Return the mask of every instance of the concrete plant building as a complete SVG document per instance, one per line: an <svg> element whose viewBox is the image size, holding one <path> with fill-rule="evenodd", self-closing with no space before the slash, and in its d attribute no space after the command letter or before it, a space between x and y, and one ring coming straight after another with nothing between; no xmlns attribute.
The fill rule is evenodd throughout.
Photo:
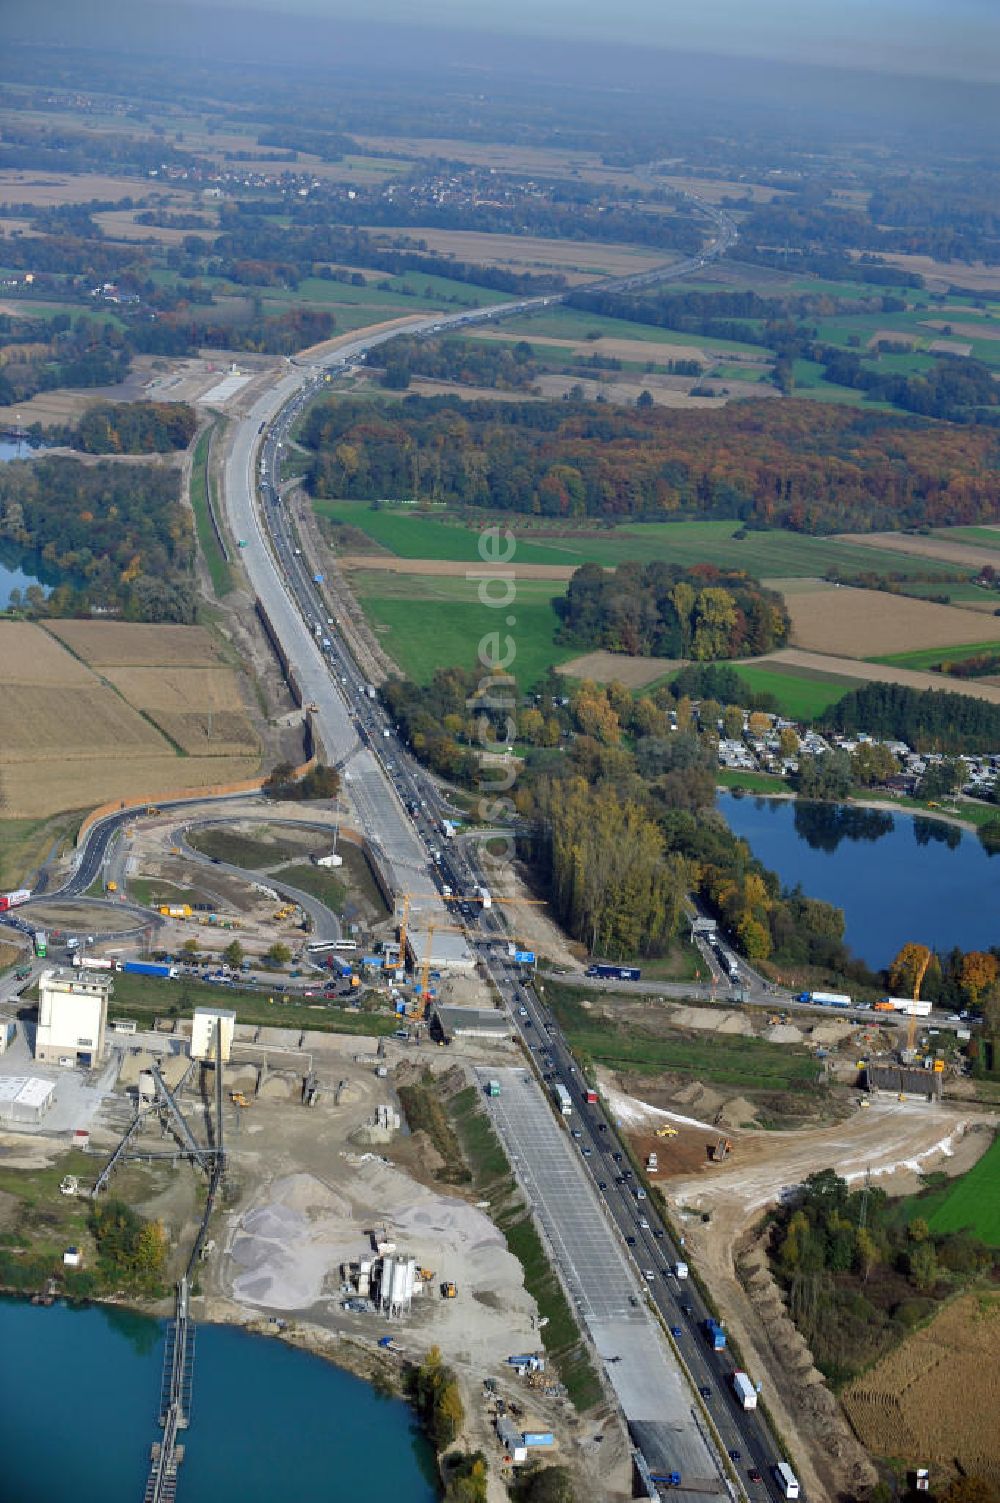
<svg viewBox="0 0 1000 1503"><path fill-rule="evenodd" d="M235 1029L235 1011L206 1007L195 1008L193 1017L191 1041L191 1058L214 1062L217 1057L216 1025L221 1024L222 1059L224 1063L229 1062Z"/></svg>
<svg viewBox="0 0 1000 1503"><path fill-rule="evenodd" d="M35 1058L40 1062L93 1067L104 1056L109 994L113 984L111 976L100 972L79 973L57 968L43 971L39 979L38 1023L35 1041Z"/></svg>
<svg viewBox="0 0 1000 1503"><path fill-rule="evenodd" d="M12 1125L37 1126L56 1102L56 1083L36 1077L18 1076L0 1076L0 1122Z"/></svg>

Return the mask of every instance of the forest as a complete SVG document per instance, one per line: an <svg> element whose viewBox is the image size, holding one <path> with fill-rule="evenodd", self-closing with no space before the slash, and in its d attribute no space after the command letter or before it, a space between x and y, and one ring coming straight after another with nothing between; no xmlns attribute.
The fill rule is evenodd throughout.
<svg viewBox="0 0 1000 1503"><path fill-rule="evenodd" d="M314 496L368 500L389 496L544 516L666 519L685 516L738 518L748 525L781 526L807 533L877 530L995 520L1000 514L1000 437L993 431L805 402L744 402L717 412L626 409L570 402L464 401L457 398L410 396L378 408L349 401L319 403L303 425L303 441L314 451L306 482Z"/></svg>
<svg viewBox="0 0 1000 1503"><path fill-rule="evenodd" d="M171 467L138 465L121 466L109 461L89 464L61 456L45 456L28 461L12 461L0 467L0 538L35 552L67 577L38 608L56 616L87 612L93 606L117 612L131 620L189 622L195 618L195 599L190 573L195 548L189 510L181 504L179 471Z"/></svg>
<svg viewBox="0 0 1000 1503"><path fill-rule="evenodd" d="M789 1312L812 1351L818 1367L835 1386L841 1386L891 1348L932 1314L936 1305L995 1268L995 1255L968 1230L935 1235L920 1215L902 1221L882 1188L866 1185L853 1190L830 1168L809 1176L790 1201L773 1214L770 1248L771 1266L786 1295Z"/></svg>
<svg viewBox="0 0 1000 1503"><path fill-rule="evenodd" d="M121 332L115 324L83 315L74 320L66 313L48 319L19 314L0 314L0 405L11 405L29 398L39 392L64 386L97 387L117 384L125 378L130 368L130 353Z"/></svg>
<svg viewBox="0 0 1000 1503"><path fill-rule="evenodd" d="M831 728L848 733L863 731L877 738L902 740L919 752L964 753L994 753L1000 745L1000 706L962 694L935 690L921 690L885 683L870 683L849 693L831 708L828 717Z"/></svg>
<svg viewBox="0 0 1000 1503"><path fill-rule="evenodd" d="M503 344L474 343L459 337L431 339L403 335L384 344L374 352L372 362L384 369L381 385L392 390L406 390L413 376L453 381L475 386L515 390L529 388L538 372L531 344L521 340L512 347Z"/></svg>
<svg viewBox="0 0 1000 1503"><path fill-rule="evenodd" d="M775 650L786 643L790 622L782 597L739 571L723 571L708 563L687 569L657 561L646 565L624 563L611 573L590 562L575 572L563 597L557 597L553 604L562 621L562 639L579 644L628 654L691 658L698 661L757 655Z"/></svg>
<svg viewBox="0 0 1000 1503"><path fill-rule="evenodd" d="M194 409L186 403L135 402L131 403L100 403L88 408L75 425L51 426L43 430L46 442L68 446L90 454L106 455L121 454L166 453L187 448L197 429L198 419Z"/></svg>

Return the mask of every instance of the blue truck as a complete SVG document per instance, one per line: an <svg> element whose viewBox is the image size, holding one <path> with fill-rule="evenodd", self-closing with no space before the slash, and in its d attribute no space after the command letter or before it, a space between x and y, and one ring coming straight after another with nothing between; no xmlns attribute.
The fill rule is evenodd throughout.
<svg viewBox="0 0 1000 1503"><path fill-rule="evenodd" d="M721 1324L712 1318L708 1318L703 1323L702 1327L707 1343L713 1351L726 1350L726 1334Z"/></svg>
<svg viewBox="0 0 1000 1503"><path fill-rule="evenodd" d="M174 978L177 974L175 966L161 963L137 961L126 961L121 964L120 968L123 973L150 976L165 979Z"/></svg>
<svg viewBox="0 0 1000 1503"><path fill-rule="evenodd" d="M642 977L640 968L619 965L599 963L588 967L585 972L585 976L601 979L615 979L629 981L637 981Z"/></svg>

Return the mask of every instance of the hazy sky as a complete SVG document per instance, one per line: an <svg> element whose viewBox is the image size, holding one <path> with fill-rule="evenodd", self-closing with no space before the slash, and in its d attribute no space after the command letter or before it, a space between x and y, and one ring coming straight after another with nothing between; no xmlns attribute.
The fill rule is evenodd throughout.
<svg viewBox="0 0 1000 1503"><path fill-rule="evenodd" d="M363 23L376 39L379 29L398 28L430 40L447 30L449 51L462 50L476 60L476 32L605 44L612 41L637 50L647 62L661 49L797 62L907 74L1000 82L1000 0L614 0L431 0L0 0L8 38L96 47L128 45L146 35L154 49L163 42L182 51L215 34L212 17L234 9L259 13L229 33L234 44L259 34L262 20L311 18L325 23L312 33L300 24L280 28L280 42L313 45L312 61L319 62L339 23ZM481 59L488 68L492 60L486 43Z"/></svg>
<svg viewBox="0 0 1000 1503"><path fill-rule="evenodd" d="M1000 80L1000 0L620 0L612 6L605 0L251 0L254 9L376 22L381 19L430 26L446 24L457 28L617 41L622 43L872 68L893 72L921 73ZM138 0L142 4L162 4L164 0ZM225 4L246 4L246 0L221 0Z"/></svg>

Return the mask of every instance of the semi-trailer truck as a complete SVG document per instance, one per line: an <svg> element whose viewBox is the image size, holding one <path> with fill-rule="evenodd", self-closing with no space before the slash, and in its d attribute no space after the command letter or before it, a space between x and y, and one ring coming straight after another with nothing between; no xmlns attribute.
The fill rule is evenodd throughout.
<svg viewBox="0 0 1000 1503"><path fill-rule="evenodd" d="M640 968L610 964L598 963L588 967L585 972L585 976L601 979L613 979L633 981L639 980L641 976Z"/></svg>
<svg viewBox="0 0 1000 1503"><path fill-rule="evenodd" d="M122 973L150 976L165 979L170 979L176 977L176 967L163 963L136 961L125 961L120 964L119 968Z"/></svg>
<svg viewBox="0 0 1000 1503"><path fill-rule="evenodd" d="M572 1101L569 1093L566 1087L560 1082L556 1082L553 1088L553 1093L556 1101L561 1113L565 1118L572 1114Z"/></svg>
<svg viewBox="0 0 1000 1503"><path fill-rule="evenodd" d="M31 889L19 889L0 894L0 913L27 902L31 896Z"/></svg>
<svg viewBox="0 0 1000 1503"><path fill-rule="evenodd" d="M703 1321L702 1326L706 1341L712 1350L717 1351L725 1350L727 1345L726 1334L721 1324L713 1318L708 1318Z"/></svg>
<svg viewBox="0 0 1000 1503"><path fill-rule="evenodd" d="M791 1500L798 1499L800 1495L800 1488L798 1480L787 1462L781 1462L774 1466L773 1474L785 1498Z"/></svg>
<svg viewBox="0 0 1000 1503"><path fill-rule="evenodd" d="M743 1409L749 1411L757 1408L757 1393L753 1384L745 1372L737 1370L732 1375L732 1386L738 1401Z"/></svg>
<svg viewBox="0 0 1000 1503"><path fill-rule="evenodd" d="M800 993L796 999L801 1003L809 1003L819 1006L828 1006L838 1008L849 1008L852 1004L852 998L847 994L818 991Z"/></svg>

